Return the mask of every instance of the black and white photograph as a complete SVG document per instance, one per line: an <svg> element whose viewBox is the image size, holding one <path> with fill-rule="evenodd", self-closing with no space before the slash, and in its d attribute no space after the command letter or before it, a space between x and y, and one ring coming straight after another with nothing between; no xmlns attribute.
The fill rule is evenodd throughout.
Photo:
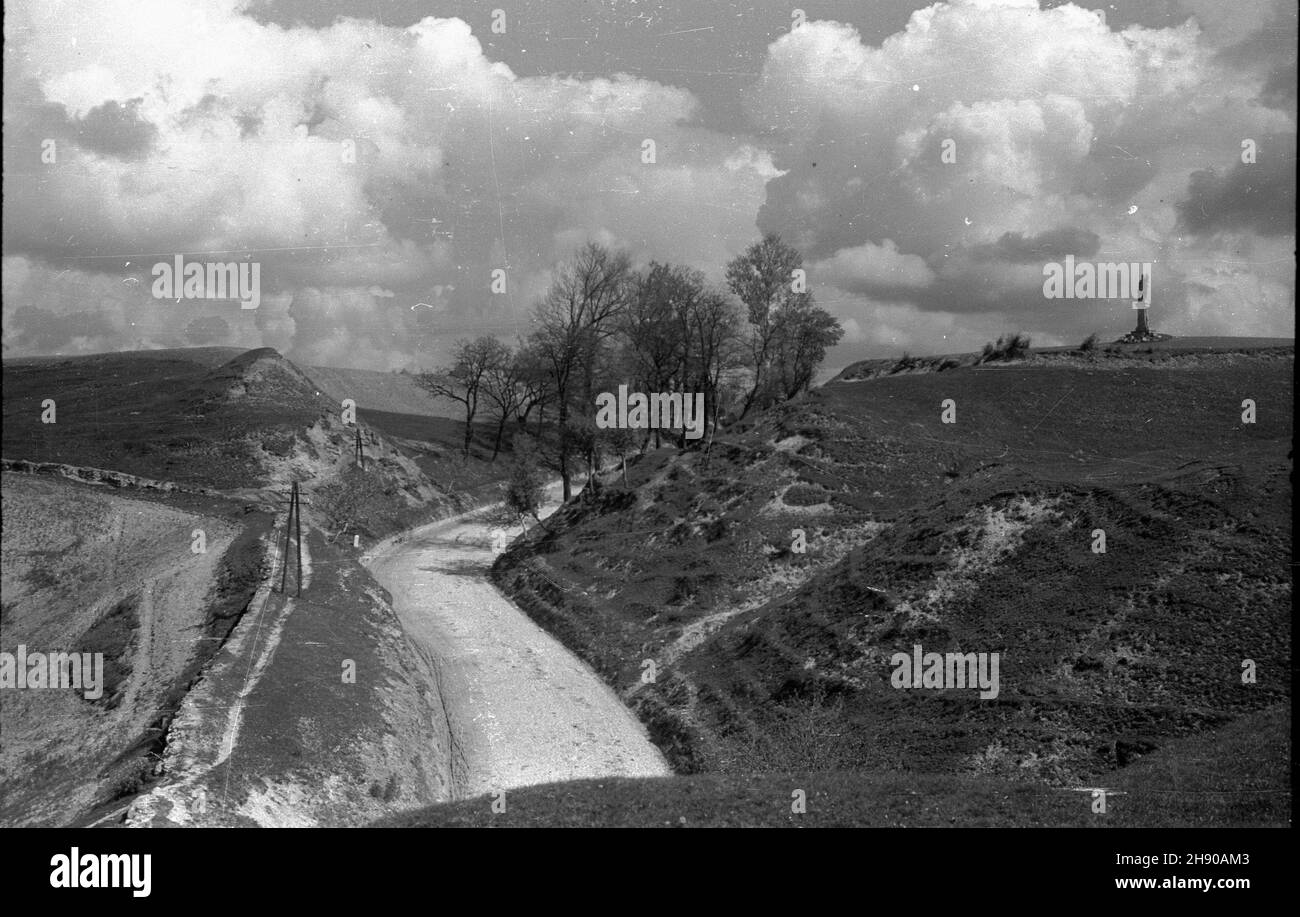
<svg viewBox="0 0 1300 917"><path fill-rule="evenodd" d="M150 896L149 863L113 851L157 834L111 828L383 828L331 843L360 846L422 828L860 828L864 851L908 828L1005 829L1032 851L1043 829L1255 829L1291 827L1292 516L1296 258L1297 7L1288 0L16 0L3 8L3 594L0 609L0 828L76 830L31 884ZM1115 850L1082 866L1099 886L1198 890L1226 903L1251 886L1251 860L1229 831L1187 846L1125 843L1125 832L1091 832ZM956 852L971 834L927 833ZM158 844L183 851L203 830Z"/></svg>

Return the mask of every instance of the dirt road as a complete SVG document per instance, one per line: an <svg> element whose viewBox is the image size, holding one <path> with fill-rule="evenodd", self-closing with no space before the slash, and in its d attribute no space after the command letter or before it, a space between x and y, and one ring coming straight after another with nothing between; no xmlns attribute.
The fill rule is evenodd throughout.
<svg viewBox="0 0 1300 917"><path fill-rule="evenodd" d="M555 781L603 776L660 776L672 773L659 752L649 741L641 724L590 668L542 630L492 585L485 575L494 558L492 526L480 512L424 526L399 543L379 546L365 561L375 577L390 593L406 633L436 662L453 737L463 759L460 790L466 796Z"/></svg>

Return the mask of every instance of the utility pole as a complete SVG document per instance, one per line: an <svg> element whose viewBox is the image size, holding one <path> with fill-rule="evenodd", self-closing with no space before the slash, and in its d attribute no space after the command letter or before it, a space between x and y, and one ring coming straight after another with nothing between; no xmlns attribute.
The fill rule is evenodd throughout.
<svg viewBox="0 0 1300 917"><path fill-rule="evenodd" d="M281 585L279 590L282 595L286 592L289 561L289 548L291 539L296 541L296 561L297 565L296 596L301 597L303 571L301 541L301 519L300 510L301 502L298 481L293 481L288 501L288 514L285 527L284 556Z"/></svg>
<svg viewBox="0 0 1300 917"><path fill-rule="evenodd" d="M296 480L293 486L293 514L295 525L295 536L298 574L296 584L296 596L301 597L302 575L303 567L302 562L301 539L301 518L299 506L299 490Z"/></svg>
<svg viewBox="0 0 1300 917"><path fill-rule="evenodd" d="M365 467L364 451L360 427L355 427L355 460L358 467L364 471Z"/></svg>

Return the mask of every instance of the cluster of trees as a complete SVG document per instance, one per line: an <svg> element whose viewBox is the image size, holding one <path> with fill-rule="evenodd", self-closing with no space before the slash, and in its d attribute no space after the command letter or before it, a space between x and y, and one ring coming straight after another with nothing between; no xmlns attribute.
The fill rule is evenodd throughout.
<svg viewBox="0 0 1300 917"><path fill-rule="evenodd" d="M581 464L591 476L603 454L624 455L631 449L661 442L664 430L602 430L595 426L596 395L626 383L631 391L703 393L709 430L807 390L828 348L844 334L835 318L817 306L807 286L800 253L770 234L726 265L726 290L710 285L701 272L682 266L654 262L635 270L627 254L588 243L558 268L549 291L534 307L532 332L512 347L490 336L458 342L450 367L417 375L419 383L432 393L461 403L466 424L464 450L469 455L475 422L489 421L494 432L493 461L498 456L512 420L520 448L560 474L567 501L573 469ZM689 446L681 430L672 432L680 449Z"/></svg>

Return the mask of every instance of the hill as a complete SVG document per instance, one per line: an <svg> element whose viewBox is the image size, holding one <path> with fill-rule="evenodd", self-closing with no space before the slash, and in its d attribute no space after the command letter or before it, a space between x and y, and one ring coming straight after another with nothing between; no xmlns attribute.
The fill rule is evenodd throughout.
<svg viewBox="0 0 1300 917"><path fill-rule="evenodd" d="M30 358L3 362L4 405L3 446L5 459L102 469L240 496L284 486L293 478L310 484L342 474L353 463L356 430L342 420L343 397L355 397L364 450L388 483L379 490L392 513L434 501L440 508L457 496L499 480L499 467L478 460L488 455L481 446L469 463L459 455L463 426L441 416L365 409L366 404L396 404L402 399L336 395L270 347L241 352L220 347L189 350L147 351L62 358ZM377 521L389 511L376 506L368 531L387 534L411 519ZM407 377L393 376L395 391L419 390ZM361 371L340 371L330 381L369 378ZM383 391L372 379L368 391Z"/></svg>
<svg viewBox="0 0 1300 917"><path fill-rule="evenodd" d="M589 661L633 704L679 771L737 775L805 769L994 779L1053 787L1113 785L1136 762L1187 741L1208 741L1219 760L1235 761L1231 725L1261 715L1280 730L1290 706L1290 550L1293 347L1177 353L1177 360L1042 357L1017 365L969 366L835 382L719 437L710 453L650 453L629 470L629 486L608 480L599 494L556 515L548 531L504 554L494 570L500 584L537 620ZM962 688L903 690L892 687L893 657L918 645L926 652L1000 654L1000 692L992 699ZM1290 807L1285 762L1270 761L1266 786L1220 772L1216 789L1257 808L1257 823L1276 823ZM1256 401L1256 423L1242 423L1242 401ZM955 401L955 424L941 421L944 399ZM1247 659L1259 675L1254 684L1241 683ZM1132 823L1162 823L1155 807ZM1178 778L1189 785L1207 777L1187 769ZM1096 553L1098 529L1105 533L1105 553Z"/></svg>
<svg viewBox="0 0 1300 917"><path fill-rule="evenodd" d="M265 485L271 478L267 454L286 447L289 437L339 408L294 366L270 348L245 352L213 366L208 348L196 356L187 351L149 351L81 357L3 362L5 458L101 467L144 476L224 489ZM42 420L52 401L52 423Z"/></svg>
<svg viewBox="0 0 1300 917"><path fill-rule="evenodd" d="M308 366L304 370L321 388L337 401L347 398L354 399L359 407L379 412L457 419L464 418L464 408L452 399L435 397L416 383L414 376L404 373Z"/></svg>
<svg viewBox="0 0 1300 917"><path fill-rule="evenodd" d="M460 456L461 427L444 418L358 409L356 425L344 422L341 401L275 350L198 349L4 361L4 602L0 613L7 652L21 641L34 650L104 652L109 689L101 703L63 691L16 691L0 712L4 732L1 824L271 825L353 824L448 796L449 751L436 674L405 637L385 594L358 562L361 551L390 533L494 498L504 466ZM302 595L284 560L286 494L292 481L302 488ZM364 672L362 680L339 678L340 657ZM358 436L364 453L364 469L354 459Z"/></svg>
<svg viewBox="0 0 1300 917"><path fill-rule="evenodd" d="M1086 351L1082 346L1038 348L1014 363L1031 365L1077 367L1082 363L1110 368L1125 366L1153 366L1204 365L1205 361L1230 360L1240 354L1284 356L1294 352L1294 339L1274 338L1180 337L1163 340L1130 344L1097 342ZM906 354L898 358L880 358L857 361L848 365L828 381L862 381L898 373L940 372L963 366L978 365L980 353L955 353L917 358Z"/></svg>

